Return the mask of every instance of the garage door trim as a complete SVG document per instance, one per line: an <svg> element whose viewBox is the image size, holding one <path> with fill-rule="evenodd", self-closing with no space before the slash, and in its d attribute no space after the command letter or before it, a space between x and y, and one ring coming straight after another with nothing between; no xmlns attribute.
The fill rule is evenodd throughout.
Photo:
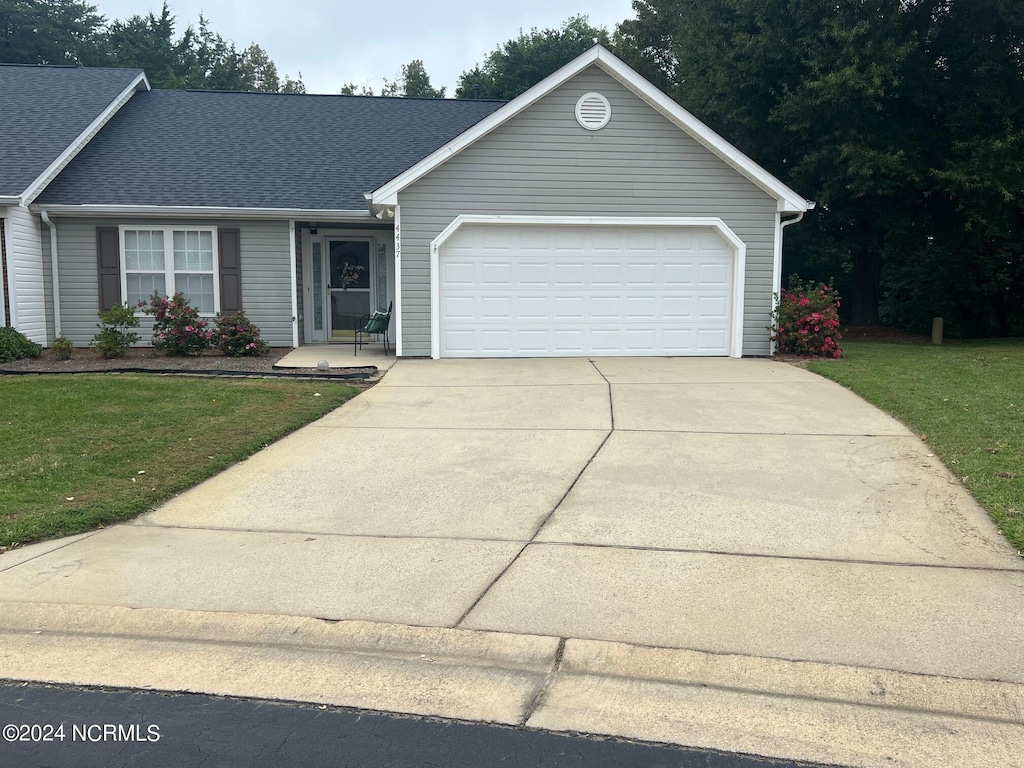
<svg viewBox="0 0 1024 768"><path fill-rule="evenodd" d="M709 228L714 230L730 245L734 256L730 350L730 357L741 357L743 342L743 316L746 245L720 218L700 217L614 217L491 215L459 215L431 242L430 255L431 325L431 358L440 359L440 252L445 243L465 225L599 226L604 227L668 227Z"/></svg>

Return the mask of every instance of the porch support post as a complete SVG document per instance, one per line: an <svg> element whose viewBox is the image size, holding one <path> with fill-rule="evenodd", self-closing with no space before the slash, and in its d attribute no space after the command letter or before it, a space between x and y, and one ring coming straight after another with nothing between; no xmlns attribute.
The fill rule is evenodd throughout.
<svg viewBox="0 0 1024 768"><path fill-rule="evenodd" d="M292 327L292 336L293 348L298 348L299 344L297 282L297 271L300 265L298 265L296 243L296 222L293 220L289 220L290 271L291 295Z"/></svg>
<svg viewBox="0 0 1024 768"><path fill-rule="evenodd" d="M395 309L396 331L395 353L397 359L403 356L403 325L402 302L402 271L401 248L401 216L400 205L396 205L394 219L395 282Z"/></svg>

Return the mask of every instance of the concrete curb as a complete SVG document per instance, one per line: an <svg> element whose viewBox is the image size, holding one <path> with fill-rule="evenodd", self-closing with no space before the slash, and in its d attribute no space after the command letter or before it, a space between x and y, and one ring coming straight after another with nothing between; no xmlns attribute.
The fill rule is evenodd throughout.
<svg viewBox="0 0 1024 768"><path fill-rule="evenodd" d="M968 765L1024 766L1024 685L948 678L828 664L635 646L609 642L356 621L327 621L301 617L0 601L0 677L69 684L143 688L296 701L622 737L767 756L869 768Z"/></svg>

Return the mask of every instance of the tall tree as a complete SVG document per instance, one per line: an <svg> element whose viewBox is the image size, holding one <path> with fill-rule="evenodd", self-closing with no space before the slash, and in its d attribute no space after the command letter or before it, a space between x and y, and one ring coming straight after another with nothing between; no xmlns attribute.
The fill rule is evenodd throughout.
<svg viewBox="0 0 1024 768"><path fill-rule="evenodd" d="M919 132L899 129L921 118L907 112L907 63L921 44L906 22L905 0L839 0L833 4L814 0L640 0L634 4L638 17L619 26L620 52L646 72L655 67L671 95L803 194L817 201L818 209L793 234L792 242L814 252L820 245L832 267L847 271L844 289L851 294L853 322L861 324L877 323L887 233L912 210L923 168ZM821 258L820 250L804 262Z"/></svg>
<svg viewBox="0 0 1024 768"><path fill-rule="evenodd" d="M444 98L446 87L435 88L431 85L430 78L426 71L422 60L417 59L402 67L401 84L401 95L408 97Z"/></svg>
<svg viewBox="0 0 1024 768"><path fill-rule="evenodd" d="M444 98L446 90L444 86L435 89L431 84L430 77L426 71L422 60L417 59L402 67L400 75L395 81L384 77L380 95L387 97L403 97ZM340 90L341 95L348 95L371 96L375 95L372 87L367 84L359 85L352 83L346 83Z"/></svg>
<svg viewBox="0 0 1024 768"><path fill-rule="evenodd" d="M82 0L0 0L0 63L95 65L102 62L103 56L99 49L97 38L105 21L94 6Z"/></svg>
<svg viewBox="0 0 1024 768"><path fill-rule="evenodd" d="M564 22L560 28L540 30L534 28L504 43L488 54L482 63L462 73L456 88L456 98L513 99L597 43L609 46L609 33L603 28L590 26L587 16L577 15Z"/></svg>

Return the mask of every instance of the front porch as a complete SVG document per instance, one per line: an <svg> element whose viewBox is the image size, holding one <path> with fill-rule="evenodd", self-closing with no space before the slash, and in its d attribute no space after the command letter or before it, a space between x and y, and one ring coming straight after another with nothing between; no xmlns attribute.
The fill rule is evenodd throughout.
<svg viewBox="0 0 1024 768"><path fill-rule="evenodd" d="M273 367L290 369L299 368L317 368L320 361L326 361L328 366L332 369L376 367L379 371L387 371L397 360L392 344L389 355L385 355L382 342L366 342L355 355L353 343L317 343L300 346L279 360Z"/></svg>
<svg viewBox="0 0 1024 768"><path fill-rule="evenodd" d="M373 311L386 311L395 300L395 247L394 228L391 223L299 222L296 230L299 352L307 345L328 345L336 341L351 357L355 331ZM325 354L343 358L344 352L325 348ZM396 329L392 320L391 339L395 339ZM372 346L359 351L361 356L371 350ZM303 351L301 359L308 359Z"/></svg>

